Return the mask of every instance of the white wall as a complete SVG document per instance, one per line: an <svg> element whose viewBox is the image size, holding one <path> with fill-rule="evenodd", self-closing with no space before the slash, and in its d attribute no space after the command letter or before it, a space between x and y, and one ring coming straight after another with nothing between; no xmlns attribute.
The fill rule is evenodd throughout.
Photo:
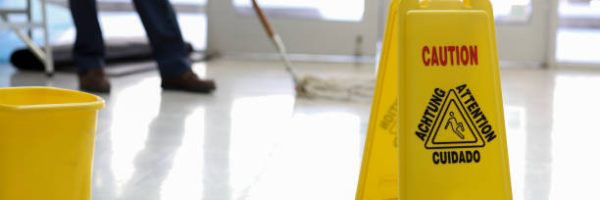
<svg viewBox="0 0 600 200"><path fill-rule="evenodd" d="M357 35L363 35L363 43L361 51L366 55L374 55L376 51L376 42L382 25L379 19L383 15L377 12L383 12L380 3L387 4L388 0L366 0L364 20L358 23L348 22L339 22L299 19L276 18L271 20L275 27L283 38L291 53L316 54L340 54L353 55L356 49L355 43ZM254 15L242 16L236 13L230 0L209 0L208 5L208 51L212 53L232 54L249 53L273 53L274 49L265 35L258 21ZM550 1L558 0L531 0L532 6L531 16L528 22L508 23L497 23L497 41L500 60L539 65L546 63L549 48L548 39L551 36L549 32L549 17Z"/></svg>
<svg viewBox="0 0 600 200"><path fill-rule="evenodd" d="M548 0L532 0L532 12L529 22L512 24L508 23L507 24L499 23L496 25L498 50L500 60L507 61L526 62L530 62L542 64L546 62L549 48L548 39L550 36L549 27L550 23L549 18L550 14L549 11L551 6Z"/></svg>
<svg viewBox="0 0 600 200"><path fill-rule="evenodd" d="M327 21L306 19L271 18L271 22L285 42L290 53L313 54L354 54L356 47L355 41L357 36L362 35L363 39L362 52L368 55L375 55L375 50L377 27L376 21L377 19L377 1L365 1L365 9L364 20L360 22ZM254 14L244 16L235 12L230 0L210 0L207 5L208 25L208 52L213 53L229 54L244 53L273 53L274 49L265 34L258 20ZM340 5L340 9L343 9L343 5Z"/></svg>

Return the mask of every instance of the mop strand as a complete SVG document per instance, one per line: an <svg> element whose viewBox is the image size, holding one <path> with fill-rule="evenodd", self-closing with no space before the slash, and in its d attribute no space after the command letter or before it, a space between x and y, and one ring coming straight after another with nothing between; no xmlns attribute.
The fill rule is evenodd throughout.
<svg viewBox="0 0 600 200"><path fill-rule="evenodd" d="M278 51L284 63L285 69L290 75L295 85L296 97L313 99L320 98L333 100L356 101L369 102L371 99L375 85L375 78L373 77L366 78L356 77L350 77L342 79L328 78L327 79L314 76L307 76L300 78L294 69L288 57L284 43L280 36L275 31L268 20L268 19L256 1L257 0L252 0L253 7L266 33Z"/></svg>
<svg viewBox="0 0 600 200"><path fill-rule="evenodd" d="M373 78L360 77L338 78L322 78L310 75L301 78L297 90L297 96L311 99L315 99L319 98L333 100L352 101L365 102L369 102L372 98L375 85L375 79Z"/></svg>

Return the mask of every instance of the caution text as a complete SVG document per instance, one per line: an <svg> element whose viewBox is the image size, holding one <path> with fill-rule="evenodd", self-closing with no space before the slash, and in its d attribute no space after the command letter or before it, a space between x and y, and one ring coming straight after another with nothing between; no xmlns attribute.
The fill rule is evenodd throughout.
<svg viewBox="0 0 600 200"><path fill-rule="evenodd" d="M448 46L424 46L421 53L423 64L428 67L441 66L443 67L448 66L474 66L478 65L478 46L474 45L452 45Z"/></svg>
<svg viewBox="0 0 600 200"><path fill-rule="evenodd" d="M435 164L451 164L472 163L479 163L481 158L481 156L480 151L477 150L473 151L439 151L433 152L432 157L434 165Z"/></svg>
<svg viewBox="0 0 600 200"><path fill-rule="evenodd" d="M466 83L457 87L456 88L459 93L464 105L465 105L472 118L476 124L477 127L483 135L488 142L492 141L497 137L488 119L482 110L480 105L477 102L470 89L468 89Z"/></svg>

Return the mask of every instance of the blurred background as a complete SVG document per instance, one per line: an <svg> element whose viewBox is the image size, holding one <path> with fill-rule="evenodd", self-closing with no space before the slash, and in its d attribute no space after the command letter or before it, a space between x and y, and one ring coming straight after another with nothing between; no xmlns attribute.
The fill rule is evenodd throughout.
<svg viewBox="0 0 600 200"><path fill-rule="evenodd" d="M218 88L214 94L202 95L160 90L160 79L151 60L135 61L151 65L133 73L112 72L110 78L114 88L110 94L101 94L108 106L100 112L94 168L93 200L132 199L152 200L157 199L173 200L192 199L220 200L225 199L327 199L354 199L365 138L368 127L371 101L342 101L327 99L302 99L295 95L294 86L277 53L261 27L249 0L172 0L185 39L193 49L193 70L201 76L216 79ZM528 200L599 199L598 186L600 162L593 158L600 149L595 142L600 140L597 128L600 110L598 90L600 86L600 0L492 0L500 64L514 200ZM351 75L374 77L387 15L388 0L260 0L261 5L286 44L292 62L300 74L313 74L340 77ZM38 71L17 70L10 62L12 51L27 47L5 23L0 23L0 87L41 85L77 89L77 79L72 70L59 71L50 79ZM97 0L105 40L145 41L145 31L130 0ZM52 44L68 44L74 42L75 32L66 0L47 0L50 40ZM26 1L14 0L0 0L0 10L23 7ZM32 33L35 43L43 44L43 31L36 30ZM27 20L25 16L15 16L10 19L18 22ZM33 9L40 8L40 0L34 0ZM34 12L33 19L41 19L40 12Z"/></svg>
<svg viewBox="0 0 600 200"><path fill-rule="evenodd" d="M578 67L596 65L600 59L594 54L598 49L600 4L598 0L561 0L557 2L536 0L492 0L495 14L500 60L522 67L536 67L550 65L554 67ZM338 59L344 56L361 55L366 60L374 60L377 50L377 41L381 41L388 1L334 0L323 1L313 0L265 0L260 2L286 42L290 53L297 54L295 58L314 59L323 59L323 55L328 55ZM217 1L209 3L205 0L172 0L178 14L185 38L192 44L196 50L233 56L252 56L273 52L269 41L264 39L264 35L261 29L257 29L250 2L245 0ZM98 0L103 27L109 24L118 28L103 29L105 37L146 37L142 26L129 0ZM74 37L74 29L68 12L66 0L49 0L49 19L52 41L72 41ZM0 35L2 39L0 43L4 48L0 49L0 62L7 62L11 52L16 48L24 46L12 32L2 28ZM22 7L26 1L1 0L0 7ZM37 41L41 38L38 33ZM305 41L310 37L310 42ZM245 31L234 31L238 29Z"/></svg>

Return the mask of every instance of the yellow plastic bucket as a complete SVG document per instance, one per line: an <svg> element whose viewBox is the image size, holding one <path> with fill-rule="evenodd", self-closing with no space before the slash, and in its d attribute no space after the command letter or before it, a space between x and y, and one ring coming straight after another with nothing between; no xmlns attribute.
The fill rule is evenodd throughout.
<svg viewBox="0 0 600 200"><path fill-rule="evenodd" d="M0 88L0 200L90 200L92 162L96 129L97 113L104 105L104 101L99 97L86 93L63 89L43 87L19 87L15 88Z"/></svg>

